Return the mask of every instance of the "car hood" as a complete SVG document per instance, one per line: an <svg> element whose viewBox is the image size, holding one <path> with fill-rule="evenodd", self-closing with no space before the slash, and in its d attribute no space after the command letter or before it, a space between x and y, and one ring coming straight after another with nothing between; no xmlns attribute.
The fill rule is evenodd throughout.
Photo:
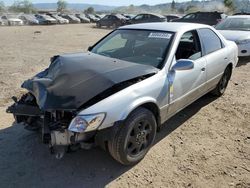
<svg viewBox="0 0 250 188"><path fill-rule="evenodd" d="M236 42L237 41L248 39L250 39L250 32L248 31L243 31L227 30L219 30L220 33L228 40Z"/></svg>
<svg viewBox="0 0 250 188"><path fill-rule="evenodd" d="M68 54L51 58L51 63L48 68L22 84L22 87L28 90L35 96L37 103L42 110L77 110L85 103L102 92L117 84L142 76L159 72L157 68L151 66L138 64L120 60L107 57L91 53L78 53L76 54Z"/></svg>

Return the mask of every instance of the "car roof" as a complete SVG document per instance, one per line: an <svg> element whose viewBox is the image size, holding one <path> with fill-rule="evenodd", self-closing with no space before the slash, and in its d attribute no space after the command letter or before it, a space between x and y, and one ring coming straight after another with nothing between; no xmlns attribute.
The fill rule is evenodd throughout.
<svg viewBox="0 0 250 188"><path fill-rule="evenodd" d="M128 25L118 28L121 29L132 29L149 30L154 30L165 31L174 32L187 31L202 28L211 28L210 26L202 24L187 23L165 22L158 22L154 23L148 23L138 24Z"/></svg>
<svg viewBox="0 0 250 188"><path fill-rule="evenodd" d="M226 18L250 18L250 15L234 15L233 16L229 16Z"/></svg>

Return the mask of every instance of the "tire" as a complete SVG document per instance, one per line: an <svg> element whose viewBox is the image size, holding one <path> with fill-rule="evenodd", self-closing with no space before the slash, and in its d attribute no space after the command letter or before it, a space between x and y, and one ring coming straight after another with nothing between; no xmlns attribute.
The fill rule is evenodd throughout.
<svg viewBox="0 0 250 188"><path fill-rule="evenodd" d="M113 158L119 162L124 165L133 165L137 163L143 159L151 147L154 142L155 137L156 133L157 125L155 117L152 112L144 108L140 107L131 113L124 122L119 128L115 135L113 136L112 140L108 142L108 148L110 153Z"/></svg>
<svg viewBox="0 0 250 188"><path fill-rule="evenodd" d="M228 66L225 70L222 76L222 77L216 87L211 93L214 95L219 97L223 95L227 87L229 80L230 80L232 71L230 67Z"/></svg>
<svg viewBox="0 0 250 188"><path fill-rule="evenodd" d="M101 24L99 23L96 24L97 28L101 28Z"/></svg>
<svg viewBox="0 0 250 188"><path fill-rule="evenodd" d="M112 26L113 30L114 29L118 27L116 23L113 23Z"/></svg>

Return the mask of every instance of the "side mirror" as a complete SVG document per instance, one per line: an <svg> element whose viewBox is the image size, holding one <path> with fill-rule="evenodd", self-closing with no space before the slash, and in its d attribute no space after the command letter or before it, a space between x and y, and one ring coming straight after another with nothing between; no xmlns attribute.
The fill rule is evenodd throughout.
<svg viewBox="0 0 250 188"><path fill-rule="evenodd" d="M88 51L91 51L93 48L93 46L89 46L88 49Z"/></svg>
<svg viewBox="0 0 250 188"><path fill-rule="evenodd" d="M194 62L192 60L184 59L179 59L181 60L177 60L176 64L172 67L172 71L173 70L177 71L190 70L194 68Z"/></svg>

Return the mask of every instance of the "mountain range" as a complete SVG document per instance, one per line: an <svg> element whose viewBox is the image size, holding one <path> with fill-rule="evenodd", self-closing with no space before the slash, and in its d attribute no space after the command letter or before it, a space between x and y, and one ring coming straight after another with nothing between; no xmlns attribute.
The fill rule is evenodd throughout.
<svg viewBox="0 0 250 188"><path fill-rule="evenodd" d="M68 3L67 6L68 9L71 10L83 11L89 7L92 7L97 11L112 12L110 11L121 12L135 13L144 12L151 12L162 13L169 12L171 9L171 4L173 3L166 3L154 5L146 5L146 4L138 6L134 6L132 5L119 7L117 6L110 6L94 4L78 3ZM223 11L227 11L227 10L223 3L223 0L200 0L202 1L194 0L190 0L192 1L181 2L175 1L175 10L186 12L190 9L190 11L195 11L199 10L206 11L216 11L214 10ZM250 12L250 1L248 0L234 0L235 11L240 12L238 11ZM57 9L57 4L55 3L37 3L33 4L36 9L48 9L53 10Z"/></svg>

